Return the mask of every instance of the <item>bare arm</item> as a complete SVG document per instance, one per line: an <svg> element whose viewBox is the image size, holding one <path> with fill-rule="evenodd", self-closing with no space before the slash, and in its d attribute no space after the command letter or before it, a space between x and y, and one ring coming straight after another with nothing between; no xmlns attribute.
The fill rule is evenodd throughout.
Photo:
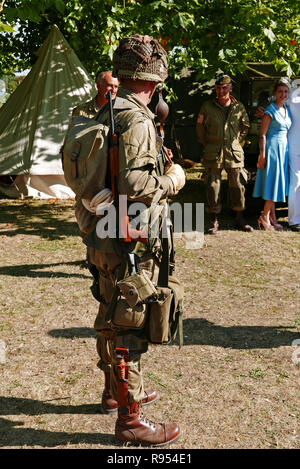
<svg viewBox="0 0 300 469"><path fill-rule="evenodd" d="M257 166L259 169L263 169L266 165L265 151L266 149L266 134L269 128L270 122L271 122L271 118L268 114L264 114L263 118L262 118L259 136L259 155L258 159Z"/></svg>

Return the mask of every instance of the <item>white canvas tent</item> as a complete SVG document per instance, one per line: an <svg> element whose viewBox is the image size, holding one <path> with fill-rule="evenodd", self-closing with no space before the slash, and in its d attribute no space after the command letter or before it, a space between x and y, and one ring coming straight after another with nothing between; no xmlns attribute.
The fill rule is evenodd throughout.
<svg viewBox="0 0 300 469"><path fill-rule="evenodd" d="M14 92L0 109L0 175L17 175L12 185L0 184L0 197L4 195L11 197L30 196L41 198L69 198L75 196L65 182L59 153L68 125L72 109L77 105L90 99L96 95L96 87L77 57L57 27L53 26L47 38L37 53L38 58L31 70Z"/></svg>

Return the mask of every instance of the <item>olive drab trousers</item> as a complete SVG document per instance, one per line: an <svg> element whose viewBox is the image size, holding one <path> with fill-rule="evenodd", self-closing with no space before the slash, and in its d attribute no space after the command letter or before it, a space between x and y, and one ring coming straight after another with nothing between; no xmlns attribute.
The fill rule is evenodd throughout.
<svg viewBox="0 0 300 469"><path fill-rule="evenodd" d="M110 372L111 389L114 399L117 400L117 385L118 381L116 369L116 358L115 351L116 347L128 348L130 360L128 363L129 368L128 389L128 395L129 403L141 401L144 396L144 389L142 372L141 367L141 355L148 350L148 341L143 327L136 329L126 329L126 327L118 327L114 325L113 320L109 323L105 322L105 316L112 297L114 288L122 262L122 257L115 253L105 253L93 248L88 248L90 261L97 266L99 273L99 284L100 294L103 299L100 303L98 313L94 323L94 327L99 333L97 340L96 346L99 357L98 367L105 372ZM142 269L145 270L151 280L158 281L159 266L158 262L150 253L146 257L142 258L138 266Z"/></svg>
<svg viewBox="0 0 300 469"><path fill-rule="evenodd" d="M204 179L206 187L207 211L210 213L219 214L222 208L221 197L221 176L222 168L205 168ZM224 168L228 176L228 186L231 208L235 211L243 211L245 208L245 187L242 180L241 168Z"/></svg>

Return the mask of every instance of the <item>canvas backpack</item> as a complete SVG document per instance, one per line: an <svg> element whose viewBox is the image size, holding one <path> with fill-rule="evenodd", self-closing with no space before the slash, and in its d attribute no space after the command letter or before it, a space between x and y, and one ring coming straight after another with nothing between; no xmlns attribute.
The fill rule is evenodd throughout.
<svg viewBox="0 0 300 469"><path fill-rule="evenodd" d="M108 165L109 127L92 119L82 116L73 116L67 132L61 152L62 156L62 163L65 179L68 185L74 192L77 200L83 198L89 200L97 193L106 187L106 180Z"/></svg>

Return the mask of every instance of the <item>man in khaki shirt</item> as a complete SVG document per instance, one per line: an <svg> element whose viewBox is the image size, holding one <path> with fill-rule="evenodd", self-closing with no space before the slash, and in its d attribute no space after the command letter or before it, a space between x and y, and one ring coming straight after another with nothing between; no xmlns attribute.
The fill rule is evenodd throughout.
<svg viewBox="0 0 300 469"><path fill-rule="evenodd" d="M84 237L84 242L88 247L90 260L97 267L99 274L99 284L100 304L94 327L98 331L97 350L100 358L98 366L104 372L105 382L102 398L102 412L118 412L114 435L118 441L158 446L174 442L182 435L177 423L157 423L147 420L140 411L140 406L152 403L158 399L158 393L152 389L144 389L141 367L141 355L147 351L149 341L147 331L147 303L138 302L135 308L120 295L114 302L114 294L116 282L129 277L123 271L124 261L129 253L138 263L138 272L145 271L153 286L157 284L161 259L161 238L146 243L133 241L127 243L117 237L111 236L101 237L98 223L95 228ZM184 172L180 166L169 161L168 167L161 173L158 161L158 156L162 150L162 141L157 132L153 114L148 107L157 85L166 79L168 65L166 52L155 39L149 36L135 36L121 40L113 59L114 73L120 80L122 88L114 102L113 109L115 128L119 135L118 170L118 193L126 198L128 206L137 202L144 204L146 213L166 204L168 196L175 195L183 186L185 182ZM125 381L120 380L118 358L116 352L119 348L130 351L124 372ZM104 105L97 118L100 123L109 124L108 105Z"/></svg>
<svg viewBox="0 0 300 469"><path fill-rule="evenodd" d="M117 78L113 77L111 71L105 71L99 73L96 80L96 84L98 92L96 96L91 100L78 106L73 109L72 116L81 115L86 117L93 118L98 113L101 108L107 101L105 97L109 91L111 91L112 99L115 99L118 91L119 83Z"/></svg>
<svg viewBox="0 0 300 469"><path fill-rule="evenodd" d="M244 154L242 144L250 126L248 117L243 104L238 101L230 94L232 90L231 78L227 75L222 74L217 77L215 88L216 98L204 102L200 109L196 126L198 140L203 146L203 164L205 168L204 176L206 187L207 209L211 216L211 223L208 234L216 234L219 228L218 215L221 211L220 191L221 187L221 173L224 168L228 175L229 194L232 208L236 213L236 224L238 228L249 232L254 231L252 227L246 223L243 217L243 212L245 208L245 184L247 180L247 173L244 167Z"/></svg>

